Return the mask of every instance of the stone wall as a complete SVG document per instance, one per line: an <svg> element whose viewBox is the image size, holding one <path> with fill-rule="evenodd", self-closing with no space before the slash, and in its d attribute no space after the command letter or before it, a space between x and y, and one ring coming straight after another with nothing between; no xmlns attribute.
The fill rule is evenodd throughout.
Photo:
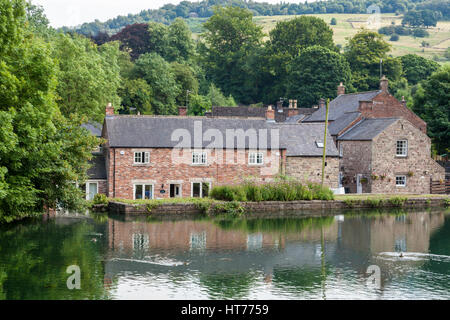
<svg viewBox="0 0 450 320"><path fill-rule="evenodd" d="M108 196L116 198L133 199L133 190L134 184L152 184L154 189L154 198L170 198L170 184L181 184L181 197L190 197L192 183L197 182L211 183L211 187L223 184L240 184L246 179L253 179L257 182L265 182L272 181L275 176L280 173L284 150L276 150L264 152L264 165L248 165L248 150L229 150L223 153L207 150L207 165L192 165L192 150L186 150L173 155L174 149L166 148L138 149L128 148L109 148L108 180ZM150 164L134 164L134 151L150 151ZM165 194L159 191L165 189Z"/></svg>
<svg viewBox="0 0 450 320"><path fill-rule="evenodd" d="M321 183L322 176L322 157L289 157L288 155L286 163L286 175L295 178L300 181L304 182L308 181L316 183ZM328 187L333 188L338 188L339 162L339 157L327 157L326 160L325 174L325 178L324 182Z"/></svg>
<svg viewBox="0 0 450 320"><path fill-rule="evenodd" d="M373 193L430 193L430 179L436 180L443 179L445 175L445 169L442 167L431 158L431 142L429 137L424 133L419 130L408 121L401 119L389 127L374 139L372 147L372 155L373 161L371 173L375 176L379 177L383 175L387 177L382 180L379 178L371 181L371 188ZM404 139L408 141L407 157L400 157L396 156L396 141ZM395 175L406 175L406 187L396 187Z"/></svg>
<svg viewBox="0 0 450 320"><path fill-rule="evenodd" d="M372 141L339 141L338 143L342 146L343 154L340 165L340 168L344 178L343 181L343 186L349 189L350 193L357 193L356 175L361 173L363 178L369 179L371 173L372 161ZM362 193L371 193L370 183L362 183Z"/></svg>

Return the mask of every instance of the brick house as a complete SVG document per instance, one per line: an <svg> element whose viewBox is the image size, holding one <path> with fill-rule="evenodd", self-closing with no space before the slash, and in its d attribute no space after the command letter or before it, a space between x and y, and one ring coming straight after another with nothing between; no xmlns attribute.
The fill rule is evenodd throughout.
<svg viewBox="0 0 450 320"><path fill-rule="evenodd" d="M280 173L293 176L303 181L320 182L323 147L324 125L320 123L308 124L276 124L274 112L270 107L266 111L266 119L247 119L212 117L193 117L185 116L185 108L180 108L180 116L140 116L114 115L111 105L107 110L101 136L107 141L103 146L106 177L106 194L110 197L130 199L184 197L206 197L214 185L239 184L249 179L258 182L268 182L274 180ZM331 187L337 187L338 183L339 156L336 147L331 142L327 147L327 162L325 182Z"/></svg>
<svg viewBox="0 0 450 320"><path fill-rule="evenodd" d="M439 180L444 178L444 169L431 158L431 140L426 134L426 123L406 107L406 101L399 101L388 92L388 80L383 76L380 82L380 90L359 93L345 94L345 88L341 83L338 87L338 96L329 103L329 130L340 153L340 186L346 187L346 192L369 193L430 193L430 179ZM326 113L325 102L321 98L320 108L309 117L301 121L301 123L324 123Z"/></svg>

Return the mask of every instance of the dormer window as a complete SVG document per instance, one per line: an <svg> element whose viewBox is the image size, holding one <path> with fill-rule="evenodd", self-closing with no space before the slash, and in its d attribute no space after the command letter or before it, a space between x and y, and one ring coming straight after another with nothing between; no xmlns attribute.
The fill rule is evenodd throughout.
<svg viewBox="0 0 450 320"><path fill-rule="evenodd" d="M408 152L408 145L407 140L398 140L396 146L396 156L399 157L406 157Z"/></svg>

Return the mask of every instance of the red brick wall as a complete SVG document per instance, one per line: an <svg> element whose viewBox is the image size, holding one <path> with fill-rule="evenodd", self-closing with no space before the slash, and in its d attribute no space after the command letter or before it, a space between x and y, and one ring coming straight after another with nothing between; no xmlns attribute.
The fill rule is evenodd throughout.
<svg viewBox="0 0 450 320"><path fill-rule="evenodd" d="M190 150L185 150L182 156L177 158L181 163L173 163L172 158L172 149L168 148L146 149L124 148L109 148L108 185L108 196L129 199L133 199L133 183L153 183L155 198L169 198L170 183L181 184L182 197L191 197L191 182L211 182L212 186L223 184L236 184L241 183L247 178L254 178L258 181L269 181L280 172L280 161L283 155L279 150L268 151L264 156L264 165L248 165L248 150L232 150L228 153L235 162L231 163L226 162L227 156L224 152L222 161L219 154L209 150L207 159L208 165L191 165L192 154ZM134 151L150 151L150 163L145 165L134 165ZM160 194L162 183L166 194ZM273 163L268 163L273 154Z"/></svg>
<svg viewBox="0 0 450 320"><path fill-rule="evenodd" d="M372 104L368 103L363 105L359 109L363 117L368 118L376 118L397 117L401 117L408 120L410 122L416 127L423 132L426 133L427 125L423 120L416 115L393 96L390 93L382 92L373 99Z"/></svg>

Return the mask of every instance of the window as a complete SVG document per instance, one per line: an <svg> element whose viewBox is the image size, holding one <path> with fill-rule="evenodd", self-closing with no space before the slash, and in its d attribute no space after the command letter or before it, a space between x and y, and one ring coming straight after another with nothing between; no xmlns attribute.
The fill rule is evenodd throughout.
<svg viewBox="0 0 450 320"><path fill-rule="evenodd" d="M93 200L95 196L98 192L98 183L96 182L88 182L90 183L86 184L86 199L89 200Z"/></svg>
<svg viewBox="0 0 450 320"><path fill-rule="evenodd" d="M207 156L206 152L193 152L192 157L192 164L206 164L207 162Z"/></svg>
<svg viewBox="0 0 450 320"><path fill-rule="evenodd" d="M324 147L324 143L322 142L316 141L316 146L319 148L323 148Z"/></svg>
<svg viewBox="0 0 450 320"><path fill-rule="evenodd" d="M134 185L134 198L135 200L144 199L153 199L153 185L147 184L138 184Z"/></svg>
<svg viewBox="0 0 450 320"><path fill-rule="evenodd" d="M396 176L396 186L401 187L405 187L406 185L406 176Z"/></svg>
<svg viewBox="0 0 450 320"><path fill-rule="evenodd" d="M396 155L399 157L406 157L408 149L407 140L398 140L397 142L396 151Z"/></svg>
<svg viewBox="0 0 450 320"><path fill-rule="evenodd" d="M148 250L149 248L149 235L147 234L133 233L133 249L136 250Z"/></svg>
<svg viewBox="0 0 450 320"><path fill-rule="evenodd" d="M208 182L195 182L193 183L192 184L192 197L200 198L207 197L208 197L210 188L210 183Z"/></svg>
<svg viewBox="0 0 450 320"><path fill-rule="evenodd" d="M181 197L181 185L179 184L170 184L170 198L176 198Z"/></svg>
<svg viewBox="0 0 450 320"><path fill-rule="evenodd" d="M263 153L259 152L252 152L250 153L249 154L249 164L252 165L263 164Z"/></svg>
<svg viewBox="0 0 450 320"><path fill-rule="evenodd" d="M206 231L202 231L204 232L196 233L191 233L190 236L190 249L193 250L201 250L206 249Z"/></svg>
<svg viewBox="0 0 450 320"><path fill-rule="evenodd" d="M150 162L150 153L148 152L134 152L134 163L137 164L146 164Z"/></svg>

